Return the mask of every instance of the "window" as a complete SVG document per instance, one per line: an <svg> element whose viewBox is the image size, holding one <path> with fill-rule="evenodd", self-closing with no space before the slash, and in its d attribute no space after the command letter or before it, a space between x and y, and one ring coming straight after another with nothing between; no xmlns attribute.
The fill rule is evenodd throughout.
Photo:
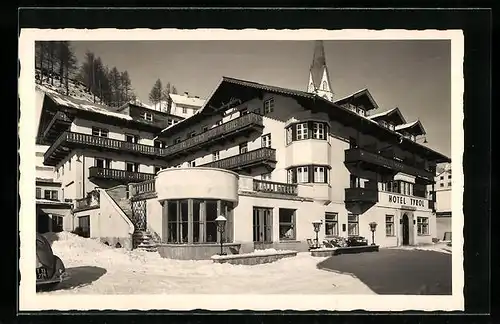
<svg viewBox="0 0 500 324"><path fill-rule="evenodd" d="M40 187L36 187L36 199L40 199L42 198L41 189Z"/></svg>
<svg viewBox="0 0 500 324"><path fill-rule="evenodd" d="M170 119L168 119L167 122L167 126L172 126L174 123L174 121Z"/></svg>
<svg viewBox="0 0 500 324"><path fill-rule="evenodd" d="M267 100L263 103L264 114L267 114L273 112L274 108L274 98L271 98Z"/></svg>
<svg viewBox="0 0 500 324"><path fill-rule="evenodd" d="M182 113L185 114L187 114L187 108L185 107L182 108Z"/></svg>
<svg viewBox="0 0 500 324"><path fill-rule="evenodd" d="M126 162L126 171L131 172L139 172L139 164L137 163L130 162Z"/></svg>
<svg viewBox="0 0 500 324"><path fill-rule="evenodd" d="M328 90L327 86L327 82L325 81L323 81L322 84L322 89L324 90Z"/></svg>
<svg viewBox="0 0 500 324"><path fill-rule="evenodd" d="M165 148L166 146L165 142L160 140L154 140L154 147L159 148Z"/></svg>
<svg viewBox="0 0 500 324"><path fill-rule="evenodd" d="M244 108L240 110L240 116L242 116L248 114L248 109L246 108Z"/></svg>
<svg viewBox="0 0 500 324"><path fill-rule="evenodd" d="M444 180L444 176L440 176L440 180Z"/></svg>
<svg viewBox="0 0 500 324"><path fill-rule="evenodd" d="M308 137L308 130L307 123L301 123L296 125L297 135L297 140L307 139Z"/></svg>
<svg viewBox="0 0 500 324"><path fill-rule="evenodd" d="M215 161L219 160L220 155L219 152L220 151L216 151L212 153L212 161Z"/></svg>
<svg viewBox="0 0 500 324"><path fill-rule="evenodd" d="M272 180L271 179L271 173L266 173L261 175L261 180L268 181Z"/></svg>
<svg viewBox="0 0 500 324"><path fill-rule="evenodd" d="M417 217L417 231L418 235L429 235L429 229L428 218L426 217Z"/></svg>
<svg viewBox="0 0 500 324"><path fill-rule="evenodd" d="M222 125L223 121L221 118L220 120L218 120L215 124L215 126L219 126Z"/></svg>
<svg viewBox="0 0 500 324"><path fill-rule="evenodd" d="M325 126L323 123L313 122L313 138L315 139L319 139L324 140L325 138Z"/></svg>
<svg viewBox="0 0 500 324"><path fill-rule="evenodd" d="M451 179L453 177L450 175L448 175L448 179Z"/></svg>
<svg viewBox="0 0 500 324"><path fill-rule="evenodd" d="M348 214L348 235L350 236L354 236L359 235L359 215L355 214Z"/></svg>
<svg viewBox="0 0 500 324"><path fill-rule="evenodd" d="M248 143L246 142L239 144L239 154L242 154L247 152L248 150Z"/></svg>
<svg viewBox="0 0 500 324"><path fill-rule="evenodd" d="M325 235L328 236L338 236L338 213L325 213Z"/></svg>
<svg viewBox="0 0 500 324"><path fill-rule="evenodd" d="M52 232L62 232L63 230L63 217L58 215L52 215Z"/></svg>
<svg viewBox="0 0 500 324"><path fill-rule="evenodd" d="M68 170L71 171L71 163L72 165L71 161L72 162L70 158L68 161Z"/></svg>
<svg viewBox="0 0 500 324"><path fill-rule="evenodd" d="M314 167L314 182L317 183L325 183L325 167Z"/></svg>
<svg viewBox="0 0 500 324"><path fill-rule="evenodd" d="M51 200L58 200L58 191L56 190L44 190L44 199Z"/></svg>
<svg viewBox="0 0 500 324"><path fill-rule="evenodd" d="M448 187L451 187L452 183L453 182L448 182Z"/></svg>
<svg viewBox="0 0 500 324"><path fill-rule="evenodd" d="M294 177L296 174L294 169L291 169L287 171L287 183L296 183L296 179L294 179Z"/></svg>
<svg viewBox="0 0 500 324"><path fill-rule="evenodd" d="M189 135L188 137L191 138L195 136L196 136L196 132L194 131L192 131Z"/></svg>
<svg viewBox="0 0 500 324"><path fill-rule="evenodd" d="M177 138L174 140L174 144L177 144L181 142L181 138L179 138L181 137Z"/></svg>
<svg viewBox="0 0 500 324"><path fill-rule="evenodd" d="M385 217L386 235L387 236L393 236L395 235L394 224L394 216L392 215L386 215Z"/></svg>
<svg viewBox="0 0 500 324"><path fill-rule="evenodd" d="M154 166L154 174L156 174L160 171L161 171L162 168L158 166Z"/></svg>
<svg viewBox="0 0 500 324"><path fill-rule="evenodd" d="M440 187L444 187L444 183L441 182L440 185Z"/></svg>
<svg viewBox="0 0 500 324"><path fill-rule="evenodd" d="M261 137L262 147L271 147L271 134L266 134Z"/></svg>
<svg viewBox="0 0 500 324"><path fill-rule="evenodd" d="M126 142L133 143L138 143L139 138L138 137L137 135L125 134L125 138Z"/></svg>
<svg viewBox="0 0 500 324"><path fill-rule="evenodd" d="M194 160L193 161L189 161L188 164L189 167L195 167L196 164Z"/></svg>
<svg viewBox="0 0 500 324"><path fill-rule="evenodd" d="M92 127L92 135L95 136L104 137L108 137L108 130L106 129L96 127Z"/></svg>
<svg viewBox="0 0 500 324"><path fill-rule="evenodd" d="M203 133L204 132L208 131L208 126L204 126L202 129Z"/></svg>
<svg viewBox="0 0 500 324"><path fill-rule="evenodd" d="M279 208L279 229L280 237L279 235L280 240L293 240L296 238L295 225L295 210L291 209Z"/></svg>
<svg viewBox="0 0 500 324"><path fill-rule="evenodd" d="M153 114L148 112L144 112L143 115L143 119L145 119L147 121L153 121Z"/></svg>
<svg viewBox="0 0 500 324"><path fill-rule="evenodd" d="M302 183L308 183L309 181L309 176L308 167L298 167L297 170L297 182Z"/></svg>

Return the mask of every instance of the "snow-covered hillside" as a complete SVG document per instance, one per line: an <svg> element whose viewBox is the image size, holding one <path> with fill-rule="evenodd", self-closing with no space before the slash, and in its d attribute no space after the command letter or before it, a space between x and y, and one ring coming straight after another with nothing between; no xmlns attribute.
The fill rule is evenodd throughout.
<svg viewBox="0 0 500 324"><path fill-rule="evenodd" d="M203 261L188 261L167 259L163 258L157 253L138 251L127 251L110 247L92 239L83 238L66 232L45 234L52 243L53 252L62 259L71 277L68 281L62 283L56 290L48 292L40 292L40 294L66 294L70 293L93 294L179 294L202 293L265 294L374 294L371 290L359 280L348 275L343 275L317 269L315 265L325 258L316 258L307 253L300 253L295 257L283 259L273 263L252 266L217 264L209 260Z"/></svg>

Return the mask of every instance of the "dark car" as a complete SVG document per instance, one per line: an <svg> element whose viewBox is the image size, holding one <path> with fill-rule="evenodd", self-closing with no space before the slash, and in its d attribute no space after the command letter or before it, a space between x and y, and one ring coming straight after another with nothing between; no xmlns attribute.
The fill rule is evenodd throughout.
<svg viewBox="0 0 500 324"><path fill-rule="evenodd" d="M352 236L348 237L346 242L348 247L357 246L367 246L368 244L368 240L365 238L361 236Z"/></svg>
<svg viewBox="0 0 500 324"><path fill-rule="evenodd" d="M64 265L61 259L55 255L53 253L50 243L44 236L37 232L36 237L36 285L37 289L53 289L61 282L69 278Z"/></svg>

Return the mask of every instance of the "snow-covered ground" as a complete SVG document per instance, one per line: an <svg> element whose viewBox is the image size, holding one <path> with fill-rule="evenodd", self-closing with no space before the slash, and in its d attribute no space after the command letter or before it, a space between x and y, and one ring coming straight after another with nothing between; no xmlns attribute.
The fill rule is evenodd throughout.
<svg viewBox="0 0 500 324"><path fill-rule="evenodd" d="M404 246L394 247L394 249L418 250L431 251L439 252L444 253L451 254L451 247L449 246L444 242L439 242L439 243L417 246Z"/></svg>
<svg viewBox="0 0 500 324"><path fill-rule="evenodd" d="M299 253L296 257L286 258L273 263L250 266L213 263L211 260L201 261L190 261L166 259L161 257L156 253L111 248L93 239L83 238L64 232L56 234L49 233L49 240L54 240L52 246L54 253L62 259L71 278L53 291L39 293L42 294L66 294L71 293L94 294L154 294L158 293L177 294L226 294L375 294L359 280L349 276L317 269L315 265L326 258L311 257L309 253Z"/></svg>

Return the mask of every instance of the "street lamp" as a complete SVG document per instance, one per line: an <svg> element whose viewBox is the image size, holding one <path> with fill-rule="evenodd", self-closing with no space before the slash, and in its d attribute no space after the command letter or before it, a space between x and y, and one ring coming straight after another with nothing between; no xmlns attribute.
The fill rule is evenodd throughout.
<svg viewBox="0 0 500 324"><path fill-rule="evenodd" d="M377 224L376 222L371 222L370 224L369 222L370 229L372 233L372 244L370 245L375 245L374 240L374 234L376 230Z"/></svg>
<svg viewBox="0 0 500 324"><path fill-rule="evenodd" d="M215 221L217 225L217 229L220 234L220 248L221 246L220 255L223 256L221 255L226 255L223 251L223 234L225 230L225 227L227 220L223 215L219 215L215 220Z"/></svg>
<svg viewBox="0 0 500 324"><path fill-rule="evenodd" d="M314 229L314 230L316 234L316 248L320 247L319 246L318 235L319 230L320 232L320 226L321 228L322 221L318 220L312 222Z"/></svg>

